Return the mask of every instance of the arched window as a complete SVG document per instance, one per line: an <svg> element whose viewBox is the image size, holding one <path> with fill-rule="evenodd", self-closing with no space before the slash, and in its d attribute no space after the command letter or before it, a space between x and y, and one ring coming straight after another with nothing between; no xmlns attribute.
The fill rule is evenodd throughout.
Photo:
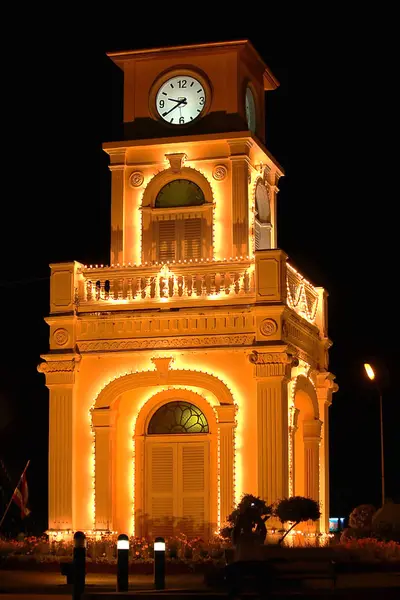
<svg viewBox="0 0 400 600"><path fill-rule="evenodd" d="M177 179L167 184L161 189L156 198L155 205L156 208L168 208L192 206L198 206L205 203L204 193L198 185L190 180L182 179Z"/></svg>
<svg viewBox="0 0 400 600"><path fill-rule="evenodd" d="M199 408L192 404L184 401L174 401L166 404L159 408L151 418L148 428L148 434L190 434L209 433L208 423L204 415Z"/></svg>
<svg viewBox="0 0 400 600"><path fill-rule="evenodd" d="M270 249L271 245L271 234L270 211L270 204L268 191L264 181L259 180L256 187L255 194L256 206L255 229L255 249L257 250Z"/></svg>

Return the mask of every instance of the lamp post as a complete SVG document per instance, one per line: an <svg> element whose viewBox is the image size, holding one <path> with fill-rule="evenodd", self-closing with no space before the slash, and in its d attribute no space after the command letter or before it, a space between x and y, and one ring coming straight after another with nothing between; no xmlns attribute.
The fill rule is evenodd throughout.
<svg viewBox="0 0 400 600"><path fill-rule="evenodd" d="M380 414L380 430L381 452L381 487L382 503L383 507L385 503L385 489L384 466L384 452L383 429L383 421L382 398L382 393L380 388L375 380L375 374L374 370L370 364L366 363L365 362L364 367L367 375L371 381L374 381L377 390L379 394Z"/></svg>

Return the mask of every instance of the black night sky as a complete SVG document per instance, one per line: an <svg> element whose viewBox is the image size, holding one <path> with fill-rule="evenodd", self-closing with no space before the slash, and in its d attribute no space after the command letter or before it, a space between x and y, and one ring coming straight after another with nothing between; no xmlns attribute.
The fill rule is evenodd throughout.
<svg viewBox="0 0 400 600"><path fill-rule="evenodd" d="M386 495L400 503L398 424L400 415L395 346L399 344L396 247L398 200L395 123L394 75L390 34L384 40L343 26L300 35L289 31L286 19L268 21L267 15L261 16L259 27L232 25L187 28L175 22L161 28L144 26L150 13L128 23L77 32L75 22L61 31L58 20L22 34L3 56L2 73L3 86L1 239L2 255L0 282L1 321L0 402L0 454L12 483L0 466L0 509L1 513L28 458L32 460L28 473L32 514L23 526L37 534L47 528L47 456L48 392L36 367L48 347L48 328L43 319L49 311L49 263L76 260L85 263L109 263L110 175L101 143L122 137L122 74L106 56L105 51L249 38L279 80L282 87L267 96L267 147L287 172L280 182L278 221L279 247L286 251L292 263L314 284L324 286L329 292L329 330L332 343L330 367L340 387L330 410L331 464L331 516L346 516L355 505L369 501L379 507L380 495L379 397L363 373L363 362L373 362L383 373ZM21 529L17 507L13 506L5 528Z"/></svg>

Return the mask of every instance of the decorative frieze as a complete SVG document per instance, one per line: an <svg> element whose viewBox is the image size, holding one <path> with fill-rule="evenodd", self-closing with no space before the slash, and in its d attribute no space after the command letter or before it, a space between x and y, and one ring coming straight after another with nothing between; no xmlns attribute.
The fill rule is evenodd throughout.
<svg viewBox="0 0 400 600"><path fill-rule="evenodd" d="M73 384L75 380L75 373L78 369L79 363L82 357L78 354L66 354L64 361L60 355L42 355L46 362L40 363L37 368L38 372L46 375L46 385L56 385Z"/></svg>
<svg viewBox="0 0 400 600"><path fill-rule="evenodd" d="M80 352L90 352L115 351L145 349L174 348L183 348L219 346L248 346L254 343L255 336L251 334L246 335L207 336L190 336L166 338L150 338L129 340L129 339L110 341L103 340L99 341L82 342L78 342L78 347Z"/></svg>

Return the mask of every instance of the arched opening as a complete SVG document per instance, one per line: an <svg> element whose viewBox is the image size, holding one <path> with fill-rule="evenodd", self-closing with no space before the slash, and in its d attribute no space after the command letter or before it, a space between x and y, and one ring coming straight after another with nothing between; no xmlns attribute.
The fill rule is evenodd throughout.
<svg viewBox="0 0 400 600"><path fill-rule="evenodd" d="M297 379L294 400L294 407L292 423L292 459L293 463L292 474L293 478L292 485L293 495L311 498L319 502L319 449L321 429L321 423L319 419L318 404L314 388L309 380L305 376L301 376ZM309 522L298 528L315 532L316 524Z"/></svg>
<svg viewBox="0 0 400 600"><path fill-rule="evenodd" d="M210 445L211 439L209 425L206 417L198 406L182 399L178 398L161 405L149 419L145 437L144 460L145 466L145 511L147 522L146 532L149 537L174 535L182 533L190 537L207 535L210 521L210 495L211 477L210 460L211 450Z"/></svg>
<svg viewBox="0 0 400 600"><path fill-rule="evenodd" d="M205 199L203 191L195 182L185 179L175 179L162 187L157 196L155 202L155 208L169 208L178 207L197 206L205 203Z"/></svg>

